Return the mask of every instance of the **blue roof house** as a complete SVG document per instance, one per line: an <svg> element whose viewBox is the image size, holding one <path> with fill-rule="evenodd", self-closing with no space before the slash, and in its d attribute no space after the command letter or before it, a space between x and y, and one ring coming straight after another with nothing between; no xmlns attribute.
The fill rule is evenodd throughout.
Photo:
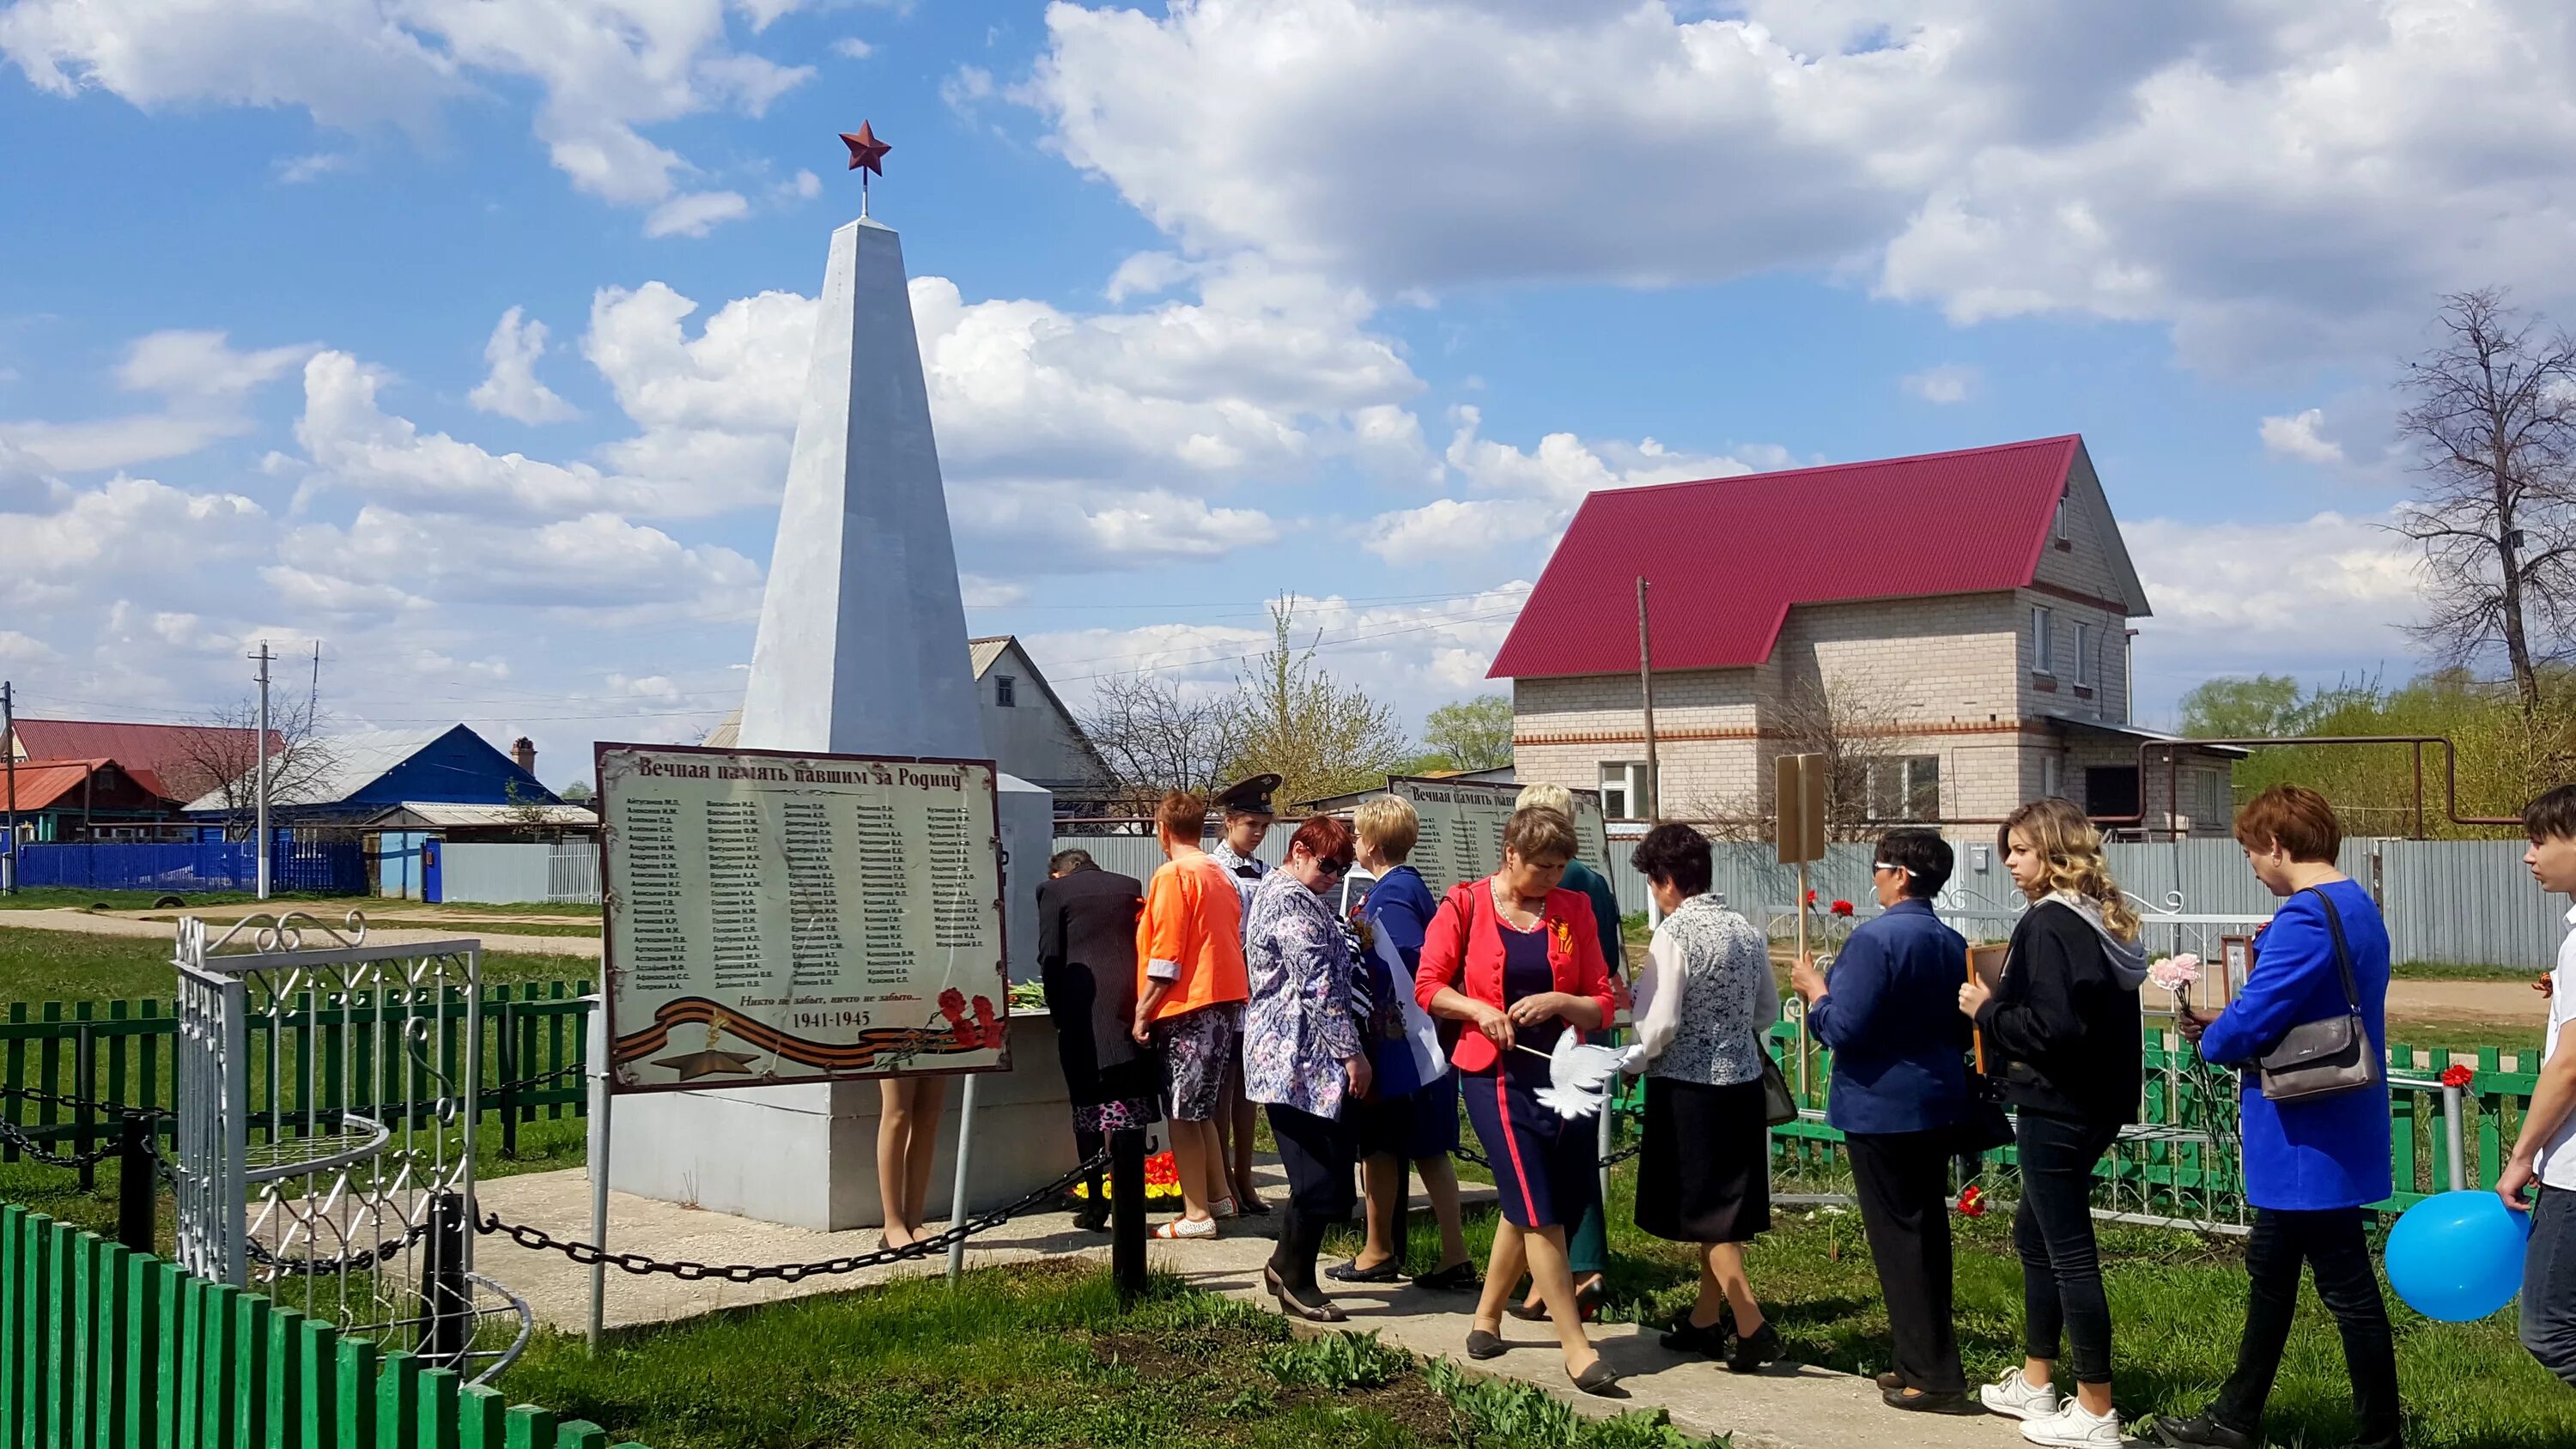
<svg viewBox="0 0 2576 1449"><path fill-rule="evenodd" d="M314 743L328 764L304 780L271 796L271 819L278 824L361 824L395 807L421 803L461 805L561 805L561 799L518 763L462 723L440 730L363 732L325 738ZM194 816L230 815L221 791L214 791L189 803L186 812Z"/></svg>

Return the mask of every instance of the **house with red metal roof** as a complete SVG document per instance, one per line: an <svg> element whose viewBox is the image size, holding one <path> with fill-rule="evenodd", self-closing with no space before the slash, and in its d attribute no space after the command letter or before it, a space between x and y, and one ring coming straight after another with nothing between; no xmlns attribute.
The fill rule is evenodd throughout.
<svg viewBox="0 0 2576 1449"><path fill-rule="evenodd" d="M247 769L255 760L250 743L253 730L217 726L30 719L17 718L9 738L0 742L19 762L43 761L114 760L145 789L172 800L190 800L215 783L208 772ZM271 731L271 753L283 747L283 736Z"/></svg>
<svg viewBox="0 0 2576 1449"><path fill-rule="evenodd" d="M2225 831L2230 816L2230 752L2183 744L2132 723L2131 637L2151 609L2082 438L2071 435L1954 452L1596 492L1578 508L1490 671L1513 682L1516 778L1600 790L1612 818L1639 818L1648 804L1637 580L1646 579L1660 817L1752 823L1770 814L1772 762L1781 753L1828 753L1835 823L1845 835L1893 821L1989 824L2026 799L2064 794L2108 827L2149 833Z"/></svg>
<svg viewBox="0 0 2576 1449"><path fill-rule="evenodd" d="M8 794L22 843L32 844L94 840L157 839L174 830L193 832L192 827L169 825L179 805L110 758L21 762L8 772Z"/></svg>

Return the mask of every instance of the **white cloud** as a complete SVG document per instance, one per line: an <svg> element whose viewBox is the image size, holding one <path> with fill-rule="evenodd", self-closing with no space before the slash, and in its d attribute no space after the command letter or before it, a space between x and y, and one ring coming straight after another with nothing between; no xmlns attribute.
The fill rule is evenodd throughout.
<svg viewBox="0 0 2576 1449"><path fill-rule="evenodd" d="M2202 678L2222 673L2272 671L2330 675L2343 670L2367 671L2414 655L2399 627L2421 617L2420 550L2384 527L2385 519L2328 512L2282 524L2189 524L2161 518L2127 522L2122 529L2155 613L2139 625L2139 668L2176 693Z"/></svg>
<svg viewBox="0 0 2576 1449"><path fill-rule="evenodd" d="M833 53L848 59L859 60L866 59L874 53L875 47L865 40L855 37L844 37L833 42L831 46Z"/></svg>
<svg viewBox="0 0 2576 1449"><path fill-rule="evenodd" d="M153 0L22 0L0 14L0 50L41 90L69 97L87 86L108 91L147 111L203 103L300 107L322 125L349 130L389 121L426 134L446 104L479 91L487 81L534 83L540 93L531 124L554 164L585 192L621 206L658 207L694 168L680 156L646 139L640 129L719 109L755 116L813 72L733 48L727 32L728 0L551 0L544 4L495 4L485 0L266 0L256 5L212 5ZM733 0L755 32L802 0ZM701 227L714 218L698 203Z"/></svg>
<svg viewBox="0 0 2576 1449"><path fill-rule="evenodd" d="M425 598L448 604L579 611L593 621L716 616L745 620L756 617L762 573L756 565L730 548L684 544L667 533L601 512L530 527L473 520L427 520L370 503L346 526L312 524L289 533L278 549L280 563L326 582L363 589L394 577Z"/></svg>
<svg viewBox="0 0 2576 1449"><path fill-rule="evenodd" d="M275 173L279 183L292 185L309 183L327 175L349 169L354 163L354 158L344 153L318 152L281 160L275 164Z"/></svg>
<svg viewBox="0 0 2576 1449"><path fill-rule="evenodd" d="M513 454L498 455L442 432L423 432L407 419L385 413L377 401L387 375L344 352L325 351L306 363L305 407L294 432L314 470L305 482L306 491L343 490L432 512L559 517L603 509L649 509L653 492L635 481L606 475L588 464L556 465Z"/></svg>
<svg viewBox="0 0 2576 1449"><path fill-rule="evenodd" d="M2110 16L2039 0L1757 1L1737 7L1603 1L1479 6L1454 0L1243 0L1149 13L1118 6L1051 5L1047 49L1024 92L1050 117L1058 146L1195 254L1257 248L1284 266L1358 279L1385 293L1500 280L1706 283L1787 267L1869 278L1883 295L1937 305L1956 321L2059 312L2170 325L2187 361L2224 369L2318 355L2382 357L2410 336L2433 292L2473 283L2510 283L2538 302L2570 295L2562 259L2576 238L2576 71L2563 64L2576 21L2549 0L2226 0Z"/></svg>
<svg viewBox="0 0 2576 1449"><path fill-rule="evenodd" d="M0 629L0 661L29 665L57 662L61 656L42 641L20 631Z"/></svg>
<svg viewBox="0 0 2576 1449"><path fill-rule="evenodd" d="M249 394L288 371L315 350L307 344L246 351L234 350L222 331L170 330L147 334L132 343L114 375L123 391L161 394L165 403L159 410L70 423L31 420L0 421L0 439L54 469L71 472L109 469L190 454L217 440L248 432L252 425L247 409Z"/></svg>
<svg viewBox="0 0 2576 1449"><path fill-rule="evenodd" d="M2325 417L2322 409L2310 408L2293 415L2264 417L2259 424L2259 435L2267 453L2308 463L2324 465L2339 464L2346 460L2341 445L2322 434Z"/></svg>
<svg viewBox="0 0 2576 1449"><path fill-rule="evenodd" d="M939 89L941 99L953 112L971 119L980 104L996 94L995 80L990 71L973 65L962 65L943 80Z"/></svg>
<svg viewBox="0 0 2576 1449"><path fill-rule="evenodd" d="M749 215L749 202L741 195L730 190L677 195L656 207L647 218L644 229L646 235L652 237L679 235L702 238L716 226Z"/></svg>
<svg viewBox="0 0 2576 1449"><path fill-rule="evenodd" d="M535 377L535 365L546 349L549 329L540 321L524 320L522 307L512 306L501 316L486 345L487 377L468 394L468 402L479 411L497 414L528 424L559 422L578 416L578 411Z"/></svg>
<svg viewBox="0 0 2576 1449"><path fill-rule="evenodd" d="M1937 405L1964 403L1982 389L1982 375L1976 367L1959 364L1943 364L1903 377L1902 386L1906 394Z"/></svg>

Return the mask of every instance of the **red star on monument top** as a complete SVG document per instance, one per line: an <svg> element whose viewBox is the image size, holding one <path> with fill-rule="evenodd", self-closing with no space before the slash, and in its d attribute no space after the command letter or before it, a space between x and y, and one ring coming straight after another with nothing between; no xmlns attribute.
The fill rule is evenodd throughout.
<svg viewBox="0 0 2576 1449"><path fill-rule="evenodd" d="M840 137L849 148L850 156L847 169L863 169L883 176L882 159L891 149L890 145L877 139L869 122L864 121L858 133L841 133Z"/></svg>

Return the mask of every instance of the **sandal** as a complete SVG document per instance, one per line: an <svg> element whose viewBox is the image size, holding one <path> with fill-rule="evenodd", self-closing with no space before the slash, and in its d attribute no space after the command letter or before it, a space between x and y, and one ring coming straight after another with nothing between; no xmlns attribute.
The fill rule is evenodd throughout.
<svg viewBox="0 0 2576 1449"><path fill-rule="evenodd" d="M1236 1218L1240 1215L1235 1198L1230 1197L1214 1200L1209 1206L1211 1217L1216 1220L1224 1220Z"/></svg>
<svg viewBox="0 0 2576 1449"><path fill-rule="evenodd" d="M1220 1236L1215 1220L1193 1220L1182 1217L1166 1221L1155 1229L1153 1236L1160 1240L1210 1240Z"/></svg>

